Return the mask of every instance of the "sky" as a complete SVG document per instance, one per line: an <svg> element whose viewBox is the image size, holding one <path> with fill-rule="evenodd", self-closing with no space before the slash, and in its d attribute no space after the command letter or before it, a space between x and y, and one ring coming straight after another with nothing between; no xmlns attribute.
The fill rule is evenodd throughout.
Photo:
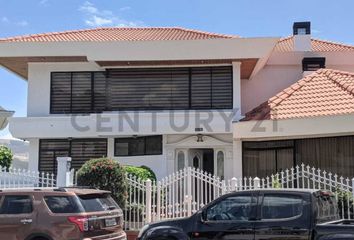
<svg viewBox="0 0 354 240"><path fill-rule="evenodd" d="M265 37L269 36L280 37L291 35L293 21L312 21L312 35L317 38L335 41L354 45L354 19L353 14L354 0L233 0L150 0L146 1L140 0L13 0L0 0L0 38L19 35L111 26L145 27L170 26L176 26L212 32L227 34L233 34L246 37ZM27 85L26 81L12 73L0 68L0 106L16 112L14 116L26 116L27 100ZM6 129L0 132L0 138L11 138L10 132Z"/></svg>

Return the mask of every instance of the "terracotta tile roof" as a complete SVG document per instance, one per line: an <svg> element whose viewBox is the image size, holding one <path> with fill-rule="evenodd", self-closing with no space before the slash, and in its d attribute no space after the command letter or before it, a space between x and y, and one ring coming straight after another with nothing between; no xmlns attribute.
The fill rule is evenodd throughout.
<svg viewBox="0 0 354 240"><path fill-rule="evenodd" d="M322 52L341 51L354 51L354 46L338 43L316 39L312 38L312 51ZM293 38L294 40L293 36L292 36L281 39L275 47L275 51L280 52L288 52L293 51L294 47Z"/></svg>
<svg viewBox="0 0 354 240"><path fill-rule="evenodd" d="M277 119L285 119L311 117L354 113L354 73L345 72L336 70L326 69L321 69L305 77L254 109L247 113L242 121L256 120Z"/></svg>
<svg viewBox="0 0 354 240"><path fill-rule="evenodd" d="M141 28L109 27L107 28L100 28L59 32L46 33L6 38L0 38L0 42L48 42L71 41L96 41L100 42L107 41L142 41L165 40L201 40L205 39L230 38L236 38L237 36L212 33L176 27L153 27Z"/></svg>

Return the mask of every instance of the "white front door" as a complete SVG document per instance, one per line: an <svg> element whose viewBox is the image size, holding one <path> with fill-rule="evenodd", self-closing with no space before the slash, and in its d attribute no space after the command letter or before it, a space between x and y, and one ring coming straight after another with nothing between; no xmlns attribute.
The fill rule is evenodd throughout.
<svg viewBox="0 0 354 240"><path fill-rule="evenodd" d="M176 149L175 158L175 170L179 171L187 167L193 167L198 169L202 169L203 165L203 152L202 150L190 149Z"/></svg>
<svg viewBox="0 0 354 240"><path fill-rule="evenodd" d="M205 171L213 174L223 179L225 178L225 149L176 149L175 169L177 172L187 167L191 167ZM205 152L209 152L206 156Z"/></svg>

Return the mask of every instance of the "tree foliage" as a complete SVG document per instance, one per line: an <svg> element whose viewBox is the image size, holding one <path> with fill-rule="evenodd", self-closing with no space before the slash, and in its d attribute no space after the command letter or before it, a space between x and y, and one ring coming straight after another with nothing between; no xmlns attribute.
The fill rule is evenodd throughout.
<svg viewBox="0 0 354 240"><path fill-rule="evenodd" d="M149 167L145 166L141 166L139 167L127 165L128 166L124 166L126 172L130 175L134 176L139 179L144 180L150 179L151 181L155 181L156 183L156 176L155 174Z"/></svg>
<svg viewBox="0 0 354 240"><path fill-rule="evenodd" d="M13 156L12 152L8 147L4 146L0 146L0 166L8 169L11 165L12 164Z"/></svg>

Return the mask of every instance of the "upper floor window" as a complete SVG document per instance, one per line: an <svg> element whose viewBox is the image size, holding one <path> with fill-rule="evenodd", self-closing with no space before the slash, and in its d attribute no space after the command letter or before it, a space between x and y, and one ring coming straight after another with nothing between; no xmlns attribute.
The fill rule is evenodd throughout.
<svg viewBox="0 0 354 240"><path fill-rule="evenodd" d="M163 68L135 69L112 69L105 72L53 72L51 78L51 113L87 113L107 111L134 110L177 110L200 109L232 109L232 66L224 66L222 67Z"/></svg>
<svg viewBox="0 0 354 240"><path fill-rule="evenodd" d="M82 113L101 112L106 109L106 82L105 73L101 72L53 72L51 75L51 96L50 113Z"/></svg>
<svg viewBox="0 0 354 240"><path fill-rule="evenodd" d="M116 138L115 141L115 156L128 156L151 155L161 155L162 153L162 135L158 135L156 136L133 137L131 138Z"/></svg>

